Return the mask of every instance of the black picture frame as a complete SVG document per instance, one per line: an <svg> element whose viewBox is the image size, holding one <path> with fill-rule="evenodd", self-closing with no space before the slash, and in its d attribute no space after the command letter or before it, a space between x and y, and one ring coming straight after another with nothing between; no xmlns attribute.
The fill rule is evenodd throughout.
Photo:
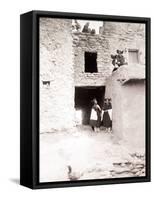
<svg viewBox="0 0 154 200"><path fill-rule="evenodd" d="M65 187L80 186L100 185L109 184L130 183L143 182L149 182L151 178L151 147L150 124L151 119L150 115L151 109L151 104L150 100L151 98L150 87L151 83L150 81L151 77L150 72L151 49L150 45L151 41L151 30L150 26L151 22L150 18L140 17L117 16L105 15L86 14L76 13L55 12L45 11L33 11L21 14L20 19L20 184L33 189ZM145 23L146 27L146 176L142 177L135 177L121 178L107 179L89 180L73 181L51 182L39 183L39 33L39 23L38 21L39 17L60 18L74 19L97 20L119 22Z"/></svg>

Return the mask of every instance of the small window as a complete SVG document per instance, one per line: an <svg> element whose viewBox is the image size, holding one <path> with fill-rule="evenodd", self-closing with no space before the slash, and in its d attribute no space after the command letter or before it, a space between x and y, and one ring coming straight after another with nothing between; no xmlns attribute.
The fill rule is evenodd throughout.
<svg viewBox="0 0 154 200"><path fill-rule="evenodd" d="M49 88L50 86L50 81L42 81L43 85L45 88Z"/></svg>
<svg viewBox="0 0 154 200"><path fill-rule="evenodd" d="M138 52L138 50L136 49L129 49L128 52L129 59L129 63L139 63Z"/></svg>
<svg viewBox="0 0 154 200"><path fill-rule="evenodd" d="M95 52L85 52L85 72L95 73L98 72L97 67L97 53Z"/></svg>

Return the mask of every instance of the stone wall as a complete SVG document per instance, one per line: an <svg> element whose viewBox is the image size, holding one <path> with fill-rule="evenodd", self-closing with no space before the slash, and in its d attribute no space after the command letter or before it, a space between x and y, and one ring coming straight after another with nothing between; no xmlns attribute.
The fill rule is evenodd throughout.
<svg viewBox="0 0 154 200"><path fill-rule="evenodd" d="M44 18L40 18L40 132L49 132L53 129L62 129L69 128L73 126L74 112L74 80L73 76L74 74L72 62L72 47L71 24L71 20L61 19Z"/></svg>
<svg viewBox="0 0 154 200"><path fill-rule="evenodd" d="M88 33L82 33L76 32L78 33L73 33L73 45L74 63L74 67L75 75L74 73L75 81L75 85L78 86L100 86L105 85L106 77L108 77L111 73L113 67L111 66L105 66L106 61L105 59L106 53L106 49L110 48L109 47L104 36L98 35L92 35ZM98 73L85 73L85 68L84 70L85 64L85 60L84 56L85 52L97 52L97 63Z"/></svg>
<svg viewBox="0 0 154 200"><path fill-rule="evenodd" d="M107 65L110 61L111 60L110 55L116 53L117 48L118 49L122 50L126 49L125 56L127 59L129 65L128 50L131 49L135 49L139 50L138 54L139 60L139 64L145 64L145 25L143 24L130 23L110 22L104 22L102 35L105 37L106 41L107 44L108 42L108 49L106 49L106 56L105 60Z"/></svg>
<svg viewBox="0 0 154 200"><path fill-rule="evenodd" d="M106 79L109 75L110 76L113 69L112 63L111 54L115 54L117 49L125 50L124 55L125 53L126 60L129 64L128 51L130 49L134 49L138 50L138 54L139 64L145 64L145 25L143 24L128 23L110 22L104 22L104 24L100 34L92 35L94 34L77 32L72 34L73 36L73 45L74 63L74 67L75 75L74 73L75 83L76 86L96 86L105 85ZM84 54L86 51L91 52L97 52L97 63L98 73L85 73L84 70L85 63Z"/></svg>

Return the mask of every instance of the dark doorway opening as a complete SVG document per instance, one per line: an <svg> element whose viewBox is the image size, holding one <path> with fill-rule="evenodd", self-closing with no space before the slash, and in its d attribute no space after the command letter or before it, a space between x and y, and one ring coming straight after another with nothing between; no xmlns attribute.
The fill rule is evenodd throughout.
<svg viewBox="0 0 154 200"><path fill-rule="evenodd" d="M95 52L85 52L85 72L88 72L93 73L98 72L97 67L97 53Z"/></svg>
<svg viewBox="0 0 154 200"><path fill-rule="evenodd" d="M100 86L102 87L75 87L75 109L77 110L81 110L82 112L82 124L87 125L89 124L90 120L90 116L92 104L91 100L92 101L95 97L97 100L97 101L101 108L102 108L104 99L105 90L105 86Z"/></svg>

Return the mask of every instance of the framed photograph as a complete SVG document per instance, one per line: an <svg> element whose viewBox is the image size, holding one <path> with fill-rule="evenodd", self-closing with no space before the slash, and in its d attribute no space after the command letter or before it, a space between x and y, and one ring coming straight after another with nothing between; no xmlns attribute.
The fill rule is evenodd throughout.
<svg viewBox="0 0 154 200"><path fill-rule="evenodd" d="M35 189L39 188L78 186L122 183L145 182L150 181L150 40L150 18L140 17L116 16L87 14L41 11L32 11L21 15L20 26L20 59L21 73L20 77L21 83L21 120L20 143L20 184Z"/></svg>

